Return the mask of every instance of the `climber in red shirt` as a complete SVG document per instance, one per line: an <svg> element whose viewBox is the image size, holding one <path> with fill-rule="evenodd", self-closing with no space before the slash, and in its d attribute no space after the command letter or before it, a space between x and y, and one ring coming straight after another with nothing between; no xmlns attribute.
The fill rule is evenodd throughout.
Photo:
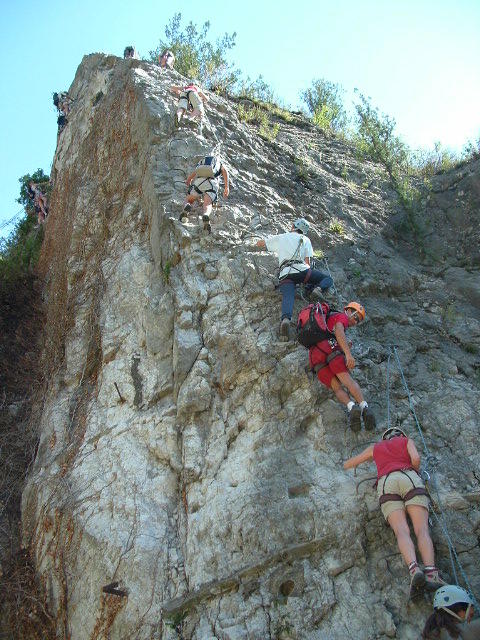
<svg viewBox="0 0 480 640"><path fill-rule="evenodd" d="M351 302L345 307L344 312L332 311L327 314L326 325L330 335L313 346L309 348L309 361L310 369L316 373L319 381L334 392L338 400L347 407L348 415L348 423L351 429L356 432L360 431L362 417L366 430L374 430L376 425L375 416L365 400L360 386L349 373L356 366L350 350L350 346L345 334L346 329L357 325L365 319L365 308L357 302Z"/></svg>
<svg viewBox="0 0 480 640"><path fill-rule="evenodd" d="M385 431L380 442L370 445L361 453L347 460L344 464L344 469L356 468L361 463L373 460L377 468L377 492L382 513L395 534L400 552L408 567L411 578L410 593L412 598L422 592L424 587L434 590L446 584L440 577L434 561L434 551L428 525L428 498L425 486L419 474L420 464L420 457L413 441L399 428L391 427ZM423 572L417 563L414 545L411 537L406 515L410 517L417 540L418 548L424 564Z"/></svg>

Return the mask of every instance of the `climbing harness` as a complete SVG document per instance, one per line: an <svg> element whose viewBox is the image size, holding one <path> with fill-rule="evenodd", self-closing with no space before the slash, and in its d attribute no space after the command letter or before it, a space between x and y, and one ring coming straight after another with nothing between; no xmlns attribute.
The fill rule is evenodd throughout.
<svg viewBox="0 0 480 640"><path fill-rule="evenodd" d="M442 507L438 487L434 475L427 470L425 471L430 482L426 487L428 494L432 500L432 505L436 505L432 512L444 536L448 546L452 571L456 585L458 586L458 577L455 562L459 571L477 609L479 604L475 597L470 583L461 563L449 532L444 513ZM422 443L425 456L425 461L426 467L434 458L427 446L420 423L416 414L411 393L406 381L405 377L398 354L396 345L389 345L389 356L387 362L387 425L390 429L390 394L389 373L391 356L394 357L399 371L403 386L408 398L409 407L412 414ZM432 493L430 484L435 493L435 499L432 499Z"/></svg>
<svg viewBox="0 0 480 640"><path fill-rule="evenodd" d="M382 476L383 482L382 494L379 499L379 504L381 505L391 501L399 501L406 502L412 499L413 497L421 495L428 496L427 488L421 487L416 487L413 481L403 468L399 470L392 471L384 476ZM385 493L385 485L388 478L392 473L398 473L396 472L404 474L412 484L412 489L407 492L403 498L400 494L389 493ZM412 471L416 471L413 468Z"/></svg>

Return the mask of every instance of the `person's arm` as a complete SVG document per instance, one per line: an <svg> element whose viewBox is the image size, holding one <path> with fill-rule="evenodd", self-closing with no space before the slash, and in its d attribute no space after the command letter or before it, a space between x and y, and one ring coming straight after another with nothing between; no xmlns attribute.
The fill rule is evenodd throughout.
<svg viewBox="0 0 480 640"><path fill-rule="evenodd" d="M266 243L264 239L257 240L256 247L264 249L266 249Z"/></svg>
<svg viewBox="0 0 480 640"><path fill-rule="evenodd" d="M306 256L304 259L305 263L309 266L310 266L310 257Z"/></svg>
<svg viewBox="0 0 480 640"><path fill-rule="evenodd" d="M195 179L196 175L196 170L193 172L187 177L186 182L187 186L189 186L191 182Z"/></svg>
<svg viewBox="0 0 480 640"><path fill-rule="evenodd" d="M337 341L341 349L345 355L347 369L353 369L355 366L355 361L351 354L348 342L346 338L344 327L341 322L337 322L334 327L334 333Z"/></svg>
<svg viewBox="0 0 480 640"><path fill-rule="evenodd" d="M420 467L420 456L417 450L414 442L410 439L408 439L407 444L407 450L409 454L411 461L413 468L418 471Z"/></svg>
<svg viewBox="0 0 480 640"><path fill-rule="evenodd" d="M199 88L197 91L197 92L200 97L204 102L208 102L209 100L206 94L202 92Z"/></svg>
<svg viewBox="0 0 480 640"><path fill-rule="evenodd" d="M182 87L176 86L171 86L170 89L170 91L176 95L179 95L182 91L183 90Z"/></svg>
<svg viewBox="0 0 480 640"><path fill-rule="evenodd" d="M224 182L224 197L228 197L229 193L229 177L227 169L222 165L221 166L221 171Z"/></svg>
<svg viewBox="0 0 480 640"><path fill-rule="evenodd" d="M367 461L373 460L373 455L374 445L372 444L366 449L361 453L345 461L343 465L344 469L348 469L355 468L360 464Z"/></svg>

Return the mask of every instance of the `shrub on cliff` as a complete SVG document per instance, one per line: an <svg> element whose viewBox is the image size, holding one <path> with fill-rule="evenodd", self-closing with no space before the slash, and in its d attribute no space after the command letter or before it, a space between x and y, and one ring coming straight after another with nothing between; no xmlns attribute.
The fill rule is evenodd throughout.
<svg viewBox="0 0 480 640"><path fill-rule="evenodd" d="M198 80L209 89L225 92L236 84L240 74L226 58L227 52L235 46L236 32L230 34L226 33L213 44L208 38L208 34L210 27L210 21L205 22L201 28L190 21L183 30L181 23L181 13L176 13L165 28L165 39L160 39L157 47L149 52L150 60L156 62L160 53L166 49L172 50L176 58L175 69L180 73L188 78Z"/></svg>
<svg viewBox="0 0 480 640"><path fill-rule="evenodd" d="M306 104L309 112L315 124L325 130L330 130L334 132L344 131L347 124L347 115L344 107L342 98L343 90L340 85L324 79L317 79L312 82L312 86L308 89L302 92L300 97Z"/></svg>

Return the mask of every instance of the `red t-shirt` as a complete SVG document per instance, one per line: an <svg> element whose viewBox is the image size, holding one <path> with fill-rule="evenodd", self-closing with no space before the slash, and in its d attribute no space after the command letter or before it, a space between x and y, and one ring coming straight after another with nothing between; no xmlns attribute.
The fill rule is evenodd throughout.
<svg viewBox="0 0 480 640"><path fill-rule="evenodd" d="M335 351L342 352L335 337L333 336L327 340L324 340L309 349L309 362L311 369L317 364L324 363L328 355ZM327 319L327 327L333 333L335 325L340 322L346 330L349 325L348 316L343 312L333 312Z"/></svg>
<svg viewBox="0 0 480 640"><path fill-rule="evenodd" d="M379 442L374 445L373 454L373 458L377 468L377 479L393 471L404 470L409 470L413 469L410 456L407 449L408 438L402 436L397 436L389 440Z"/></svg>

